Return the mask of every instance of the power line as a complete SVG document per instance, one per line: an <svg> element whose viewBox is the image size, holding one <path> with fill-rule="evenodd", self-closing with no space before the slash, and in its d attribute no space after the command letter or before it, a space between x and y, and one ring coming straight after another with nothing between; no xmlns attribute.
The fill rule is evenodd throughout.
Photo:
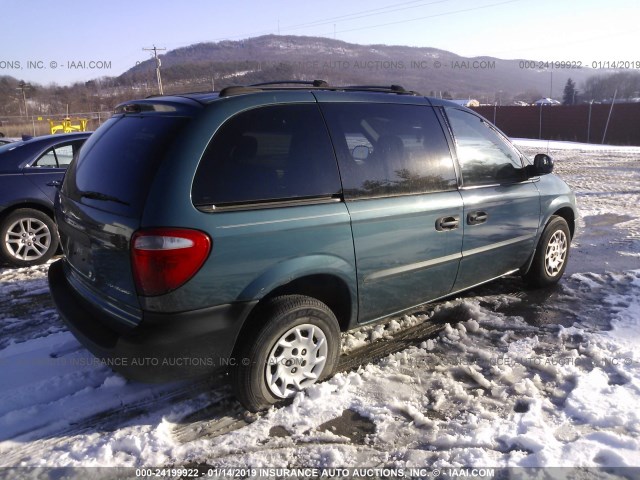
<svg viewBox="0 0 640 480"><path fill-rule="evenodd" d="M426 19L459 14L516 2L523 0L509 0L481 6L434 14L397 21L341 30L336 30L335 21L348 21L410 9L448 2L453 0L435 0L428 2L421 0L413 0L393 4L343 15L335 16L304 23L281 27L278 19L278 32L329 24L333 24L333 31L320 34L317 36L335 37L339 33L344 33L412 22ZM263 31L216 38L202 42L185 42L171 45L191 45L198 43L214 42L238 38L242 39L254 36L273 33L272 31ZM142 50L153 51L156 62L156 69L159 90L162 95L162 84L160 70L161 62L157 55L157 51L163 51L167 48L158 49L154 46L153 48L144 48Z"/></svg>
<svg viewBox="0 0 640 480"><path fill-rule="evenodd" d="M424 2L424 0L412 0L412 1L397 3L373 9L364 10L334 17L329 17L305 23L291 25L282 27L278 22L278 32L294 30L311 27L332 24L338 21L348 21L410 9L442 3L449 2L453 0L436 0L428 2ZM238 34L232 36L220 37L200 42L185 42L173 45L191 45L194 43L199 43L214 42L233 39L244 39L262 35L271 34L273 30L264 30ZM410 5L417 3L419 5Z"/></svg>
<svg viewBox="0 0 640 480"><path fill-rule="evenodd" d="M413 1L400 3L374 9L357 12L340 16L327 18L307 23L293 25L282 28L285 30L289 30L323 25L333 23L337 21L347 21L390 13L400 11L441 3L445 3L452 0L437 0L426 3L422 1L417 5L405 6L401 8L392 8L399 6L417 3L415 0Z"/></svg>
<svg viewBox="0 0 640 480"><path fill-rule="evenodd" d="M396 3L382 7L355 12L348 14L325 18L309 22L287 26L280 26L280 22L278 19L278 32L307 28L331 24L332 25L337 21L350 21L380 15L442 3L446 3L453 0L434 0L427 2L423 0L413 0L411 1ZM339 33L344 33L412 22L432 18L451 15L484 9L516 2L523 0L507 0L504 1L476 7L472 7L453 11L434 14L397 21L335 31L321 33L317 35L329 37ZM204 43L215 42L234 39L244 39L273 33L273 30L263 30L210 39L201 41L184 42L171 44L178 48L182 45L192 45L196 43Z"/></svg>
<svg viewBox="0 0 640 480"><path fill-rule="evenodd" d="M454 11L435 14L403 20L361 27L338 31L337 33L344 33L363 30L380 27L401 24L432 18L445 16L468 12L507 4L521 1L523 0L506 0L506 1L475 7L468 8ZM328 35L327 33L320 35Z"/></svg>

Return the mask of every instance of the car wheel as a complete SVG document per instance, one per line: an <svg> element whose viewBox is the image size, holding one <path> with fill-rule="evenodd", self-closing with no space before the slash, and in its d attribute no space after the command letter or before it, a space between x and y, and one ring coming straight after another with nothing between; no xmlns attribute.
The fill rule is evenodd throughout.
<svg viewBox="0 0 640 480"><path fill-rule="evenodd" d="M553 216L548 223L539 241L534 257L533 262L529 271L524 277L525 281L533 286L540 287L548 286L557 283L564 273L567 263L570 248L571 238L570 231L566 221L561 217L557 216Z"/></svg>
<svg viewBox="0 0 640 480"><path fill-rule="evenodd" d="M59 244L56 228L53 220L47 215L40 211L32 209L18 209L6 217L0 224L0 259L13 266L22 267L44 263L54 255Z"/></svg>
<svg viewBox="0 0 640 480"><path fill-rule="evenodd" d="M236 397L248 410L256 412L293 396L298 392L328 377L333 373L340 351L340 330L335 315L324 303L309 297L297 295L289 295L272 299L259 309L254 320L262 326L255 333L243 341L236 350L235 355L236 364L231 372L232 383Z"/></svg>

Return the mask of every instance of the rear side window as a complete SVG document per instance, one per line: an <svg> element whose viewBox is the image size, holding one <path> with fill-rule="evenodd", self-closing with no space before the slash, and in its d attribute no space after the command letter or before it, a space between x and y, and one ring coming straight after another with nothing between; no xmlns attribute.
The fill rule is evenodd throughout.
<svg viewBox="0 0 640 480"><path fill-rule="evenodd" d="M36 161L33 166L38 167L46 167L57 168L58 164L56 158L56 154L53 147L51 148Z"/></svg>
<svg viewBox="0 0 640 480"><path fill-rule="evenodd" d="M33 165L35 167L64 168L68 167L75 155L79 152L80 148L84 142L84 140L79 140L68 144L56 146L51 148L42 155Z"/></svg>
<svg viewBox="0 0 640 480"><path fill-rule="evenodd" d="M195 176L192 192L193 203L200 206L229 206L274 201L280 201L331 196L339 193L341 188L337 165L327 130L317 104L292 104L261 107L240 113L222 125L206 149Z"/></svg>
<svg viewBox="0 0 640 480"><path fill-rule="evenodd" d="M482 119L474 114L453 108L447 108L446 112L455 138L457 154L461 169L464 186L478 186L494 184L518 182L527 179L525 174L519 153L492 128Z"/></svg>
<svg viewBox="0 0 640 480"><path fill-rule="evenodd" d="M188 119L183 117L175 117L152 115L128 116L112 117L89 138L82 149L76 162L72 163L65 177L63 192L73 199L97 208L132 217L138 216L141 212L157 167L164 156L169 145Z"/></svg>
<svg viewBox="0 0 640 480"><path fill-rule="evenodd" d="M451 190L458 187L451 154L441 126L432 108L428 106L385 104L337 103L322 105L337 154L346 198L366 198L393 195L415 194Z"/></svg>

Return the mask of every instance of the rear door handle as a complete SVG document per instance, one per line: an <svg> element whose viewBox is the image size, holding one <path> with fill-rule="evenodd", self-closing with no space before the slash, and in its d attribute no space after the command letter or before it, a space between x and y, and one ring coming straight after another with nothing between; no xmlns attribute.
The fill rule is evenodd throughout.
<svg viewBox="0 0 640 480"><path fill-rule="evenodd" d="M60 180L54 180L52 181L47 183L46 185L58 188L62 185L62 181Z"/></svg>
<svg viewBox="0 0 640 480"><path fill-rule="evenodd" d="M475 225L484 223L486 222L488 218L488 214L486 212L482 211L477 211L473 212L470 212L467 216L467 224L471 225Z"/></svg>
<svg viewBox="0 0 640 480"><path fill-rule="evenodd" d="M441 217L436 220L435 227L437 231L441 231L452 230L457 229L459 225L459 216L455 215L456 216L451 216Z"/></svg>

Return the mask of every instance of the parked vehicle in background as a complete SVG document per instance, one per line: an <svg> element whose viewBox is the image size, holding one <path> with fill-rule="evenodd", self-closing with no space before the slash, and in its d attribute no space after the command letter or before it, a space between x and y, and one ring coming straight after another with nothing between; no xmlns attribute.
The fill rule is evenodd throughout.
<svg viewBox="0 0 640 480"><path fill-rule="evenodd" d="M15 266L28 266L45 262L55 254L59 244L57 233L53 218L53 201L69 164L91 132L75 134L35 137L25 141L16 141L0 146L0 262Z"/></svg>
<svg viewBox="0 0 640 480"><path fill-rule="evenodd" d="M565 270L576 217L575 197L564 182L552 174L552 159L540 153L531 164L490 122L456 103L425 97L398 87L332 87L318 80L311 85L263 85L231 87L219 93L156 97L124 103L93 135L67 173L55 208L65 258L50 266L49 283L56 306L69 328L89 350L129 377L147 382L207 374L217 368L229 366L236 397L250 410L263 409L332 374L340 351L340 332L519 271L532 284L543 286L557 282Z"/></svg>

